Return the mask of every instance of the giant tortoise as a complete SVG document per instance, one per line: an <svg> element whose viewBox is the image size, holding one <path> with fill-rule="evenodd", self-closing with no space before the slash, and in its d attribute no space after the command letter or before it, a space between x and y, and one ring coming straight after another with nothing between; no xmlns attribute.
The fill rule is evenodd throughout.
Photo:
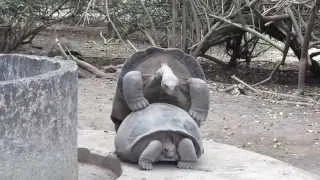
<svg viewBox="0 0 320 180"><path fill-rule="evenodd" d="M141 110L130 113L121 124L117 132L115 139L115 145L116 153L121 160L139 164L139 167L144 170L152 170L152 164L159 161L178 161L177 166L180 168L192 168L192 166L203 153L203 148L199 128L197 124L189 114L184 110L174 105L163 103L154 103Z"/></svg>
<svg viewBox="0 0 320 180"><path fill-rule="evenodd" d="M145 50L136 52L126 61L121 71L117 84L116 92L114 97L111 118L114 123L116 131L124 118L131 112L146 108L150 103L161 102L175 105L189 112L189 113L198 124L198 125L206 119L209 107L209 95L204 73L202 68L196 59L179 49L173 48L165 49L152 47Z"/></svg>

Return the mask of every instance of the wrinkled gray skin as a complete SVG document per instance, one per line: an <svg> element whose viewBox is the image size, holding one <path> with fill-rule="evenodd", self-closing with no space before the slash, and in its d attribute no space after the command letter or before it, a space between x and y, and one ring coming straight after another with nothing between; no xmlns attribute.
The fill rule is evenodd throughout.
<svg viewBox="0 0 320 180"><path fill-rule="evenodd" d="M185 110L173 105L162 103L154 103L139 111L133 112L128 115L119 127L115 140L116 153L121 160L139 164L139 167L143 170L152 170L154 162L163 161L177 161L177 167L182 168L192 168L194 164L201 155L203 151L199 127L189 114Z"/></svg>
<svg viewBox="0 0 320 180"><path fill-rule="evenodd" d="M186 54L182 51L178 49L164 49L152 47L136 53L130 58L126 62L123 67L118 81L117 88L113 103L111 118L115 125L116 131L124 118L131 112L137 111L147 107L150 103L161 102L175 105L187 111L199 125L206 120L209 108L209 95L207 85L205 81L205 76L201 67L195 58Z"/></svg>
<svg viewBox="0 0 320 180"><path fill-rule="evenodd" d="M148 144L145 148L140 155L138 162L140 169L145 170L152 170L153 167L153 163L160 161L178 161L177 166L178 168L191 169L193 165L197 160L197 155L192 140L177 135L177 137L173 138L174 136L168 134L162 135L162 137L160 133L153 139L148 139ZM176 141L172 140L175 139Z"/></svg>

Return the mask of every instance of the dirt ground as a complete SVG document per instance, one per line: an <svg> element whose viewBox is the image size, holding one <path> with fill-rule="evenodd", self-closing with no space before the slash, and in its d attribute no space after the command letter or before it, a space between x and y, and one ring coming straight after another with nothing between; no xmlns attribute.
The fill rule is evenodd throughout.
<svg viewBox="0 0 320 180"><path fill-rule="evenodd" d="M207 121L201 128L204 138L228 144L274 157L309 171L320 174L320 110L319 105L300 105L282 98L276 98L272 96L262 97L247 91L247 95L232 93L221 92L220 89L227 87L235 82L230 79L230 75L235 74L243 80L250 83L257 82L267 77L275 63L281 59L281 54L275 51L271 51L252 61L253 65L237 69L227 70L210 63L203 61L202 63L209 80L210 94L210 112ZM76 29L56 27L56 29L44 32L37 37L32 45L25 46L17 51L21 53L45 55L54 41L55 36L64 37L73 42L88 61L100 67L110 64L117 64L132 53L128 48L113 54L112 48L116 49L120 47L105 47L98 34L101 29L97 28ZM117 81L95 78L79 79L79 119L78 128L83 129L102 129L108 131L113 131L113 126L109 117ZM288 64L284 66L271 82L256 88L277 92L289 94L293 93L296 87L297 79L297 60L291 55L288 59ZM320 94L319 78L313 78L308 75L307 97L319 102ZM138 48L147 47L140 44Z"/></svg>

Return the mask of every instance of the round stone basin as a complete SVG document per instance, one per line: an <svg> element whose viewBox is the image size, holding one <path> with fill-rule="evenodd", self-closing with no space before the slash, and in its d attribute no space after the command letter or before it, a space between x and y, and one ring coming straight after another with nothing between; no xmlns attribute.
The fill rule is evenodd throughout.
<svg viewBox="0 0 320 180"><path fill-rule="evenodd" d="M77 145L77 67L74 62L61 60L45 57L11 54L1 54L0 57L0 179L39 180L78 180Z"/></svg>

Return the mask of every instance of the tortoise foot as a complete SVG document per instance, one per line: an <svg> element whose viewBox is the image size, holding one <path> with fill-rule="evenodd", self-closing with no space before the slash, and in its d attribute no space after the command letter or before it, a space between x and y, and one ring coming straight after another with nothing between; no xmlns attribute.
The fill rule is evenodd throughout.
<svg viewBox="0 0 320 180"><path fill-rule="evenodd" d="M149 104L149 103L147 99L143 97L141 98L137 99L139 100L128 101L128 104L129 108L133 111L137 111L145 108L150 105Z"/></svg>
<svg viewBox="0 0 320 180"><path fill-rule="evenodd" d="M156 159L160 156L162 149L162 144L161 142L157 140L152 140L144 150L140 156L138 163L140 168L143 170L152 170L153 166L152 167L152 163L156 161Z"/></svg>
<svg viewBox="0 0 320 180"><path fill-rule="evenodd" d="M180 160L178 162L177 167L180 168L186 169L190 169L192 168L194 163L197 161L197 157L196 153L195 148L192 141L190 139L186 138L185 138L181 140L178 146L178 152L180 156Z"/></svg>
<svg viewBox="0 0 320 180"><path fill-rule="evenodd" d="M177 165L178 168L185 169L192 169L194 164L194 162L179 161Z"/></svg>
<svg viewBox="0 0 320 180"><path fill-rule="evenodd" d="M190 109L189 112L190 116L194 119L199 126L206 120L207 114L206 112L202 112Z"/></svg>
<svg viewBox="0 0 320 180"><path fill-rule="evenodd" d="M142 160L139 160L139 164L138 162L140 169L145 170L152 170L153 168L153 167L152 163Z"/></svg>

